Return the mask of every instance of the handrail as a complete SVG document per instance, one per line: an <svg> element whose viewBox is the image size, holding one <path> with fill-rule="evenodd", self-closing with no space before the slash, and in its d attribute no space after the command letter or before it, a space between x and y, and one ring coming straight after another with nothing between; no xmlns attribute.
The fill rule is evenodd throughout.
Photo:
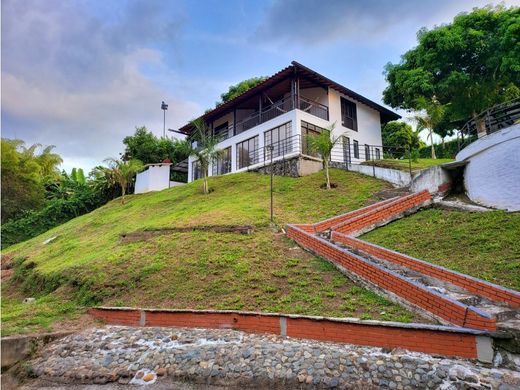
<svg viewBox="0 0 520 390"><path fill-rule="evenodd" d="M496 105L485 110L475 117L466 122L459 132L462 138L462 142L459 141L458 151L459 151L477 139L477 136L480 137L488 135L514 124L520 120L520 97L519 97L506 102ZM464 135L468 137L464 140Z"/></svg>
<svg viewBox="0 0 520 390"><path fill-rule="evenodd" d="M285 97L265 107L261 111L258 111L249 116L238 121L234 124L229 125L219 138L220 142L232 137L276 117L284 114L294 109L292 97ZM328 106L312 101L304 97L300 97L297 106L300 109L313 115L323 119L328 120L329 116Z"/></svg>

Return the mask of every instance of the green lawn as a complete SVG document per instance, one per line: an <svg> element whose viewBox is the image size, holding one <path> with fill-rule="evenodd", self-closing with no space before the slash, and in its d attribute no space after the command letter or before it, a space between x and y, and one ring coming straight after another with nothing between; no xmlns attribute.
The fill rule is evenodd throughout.
<svg viewBox="0 0 520 390"><path fill-rule="evenodd" d="M409 160L407 159L400 160L394 159L383 159L379 160L368 161L362 164L365 165L374 165L379 167L396 169L401 170L409 170ZM412 171L420 170L434 166L455 161L452 159L419 159L416 161L412 161L411 164Z"/></svg>
<svg viewBox="0 0 520 390"><path fill-rule="evenodd" d="M208 195L201 194L201 181L159 192L130 196L126 205L114 201L86 215L77 218L23 243L7 248L4 253L15 255L15 272L12 279L2 284L2 333L7 334L55 328L57 321L77 318L88 306L97 304L181 308L205 308L273 311L319 315L344 316L405 321L417 320L411 313L353 284L326 262L303 251L269 226L269 176L245 173L210 178L210 186L213 191ZM319 188L323 181L323 173L300 178L274 177L275 222L279 227L289 222L312 222L364 206L374 193L388 187L383 181L341 170L332 170L332 179L339 187L329 191ZM204 232L174 233L155 237L146 241L122 244L119 239L120 234L144 229L221 224L250 224L256 227L253 235ZM28 295L39 298L35 304L23 305L19 302ZM55 240L44 246L43 241L55 236Z"/></svg>
<svg viewBox="0 0 520 390"><path fill-rule="evenodd" d="M508 213L499 211L480 213L472 213L434 209L428 209L391 223L366 234L360 238L445 267L520 291L520 213Z"/></svg>

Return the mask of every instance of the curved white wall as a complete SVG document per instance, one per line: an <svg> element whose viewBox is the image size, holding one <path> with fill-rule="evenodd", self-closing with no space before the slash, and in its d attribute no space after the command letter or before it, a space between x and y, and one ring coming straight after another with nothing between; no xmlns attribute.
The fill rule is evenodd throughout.
<svg viewBox="0 0 520 390"><path fill-rule="evenodd" d="M464 182L467 194L472 201L487 206L510 211L520 211L520 124L499 131L474 142L457 155L457 161L468 161L464 175Z"/></svg>

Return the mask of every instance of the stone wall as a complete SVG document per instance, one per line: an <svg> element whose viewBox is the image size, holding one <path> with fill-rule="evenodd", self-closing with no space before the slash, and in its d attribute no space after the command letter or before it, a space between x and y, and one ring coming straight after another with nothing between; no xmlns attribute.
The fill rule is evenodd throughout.
<svg viewBox="0 0 520 390"><path fill-rule="evenodd" d="M277 176L299 177L311 174L319 171L322 167L322 163L318 160L301 156L297 156L289 159L274 161L273 164L273 174ZM263 167L252 169L252 171L264 174L271 174L271 164L267 162Z"/></svg>

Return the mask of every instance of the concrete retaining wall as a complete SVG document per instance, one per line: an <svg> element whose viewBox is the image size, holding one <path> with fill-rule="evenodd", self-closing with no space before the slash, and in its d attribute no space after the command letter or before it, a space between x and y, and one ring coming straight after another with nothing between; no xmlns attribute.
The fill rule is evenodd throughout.
<svg viewBox="0 0 520 390"><path fill-rule="evenodd" d="M482 205L510 211L520 211L520 124L518 124L489 135L474 142L460 152L456 157L457 161L467 161L464 177L464 183L467 194L471 200Z"/></svg>

